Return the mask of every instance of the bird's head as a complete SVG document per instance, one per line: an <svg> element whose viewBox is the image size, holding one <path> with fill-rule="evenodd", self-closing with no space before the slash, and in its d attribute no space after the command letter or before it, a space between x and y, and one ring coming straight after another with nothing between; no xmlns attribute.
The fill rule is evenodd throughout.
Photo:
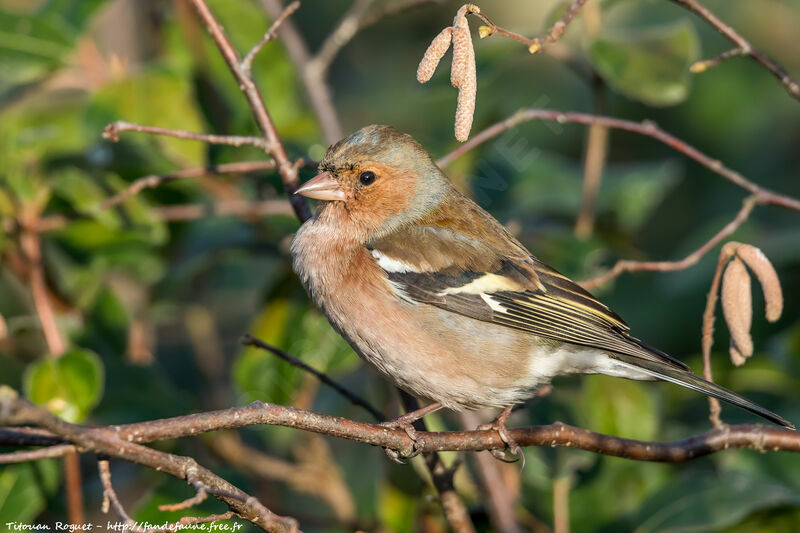
<svg viewBox="0 0 800 533"><path fill-rule="evenodd" d="M423 147L410 136L389 126L372 125L363 128L334 144L328 149L319 167L320 173L297 190L296 194L324 201L320 207L320 215L336 213L336 219L350 224L366 240L383 235L422 216L437 206L452 188L451 183L436 165Z"/></svg>

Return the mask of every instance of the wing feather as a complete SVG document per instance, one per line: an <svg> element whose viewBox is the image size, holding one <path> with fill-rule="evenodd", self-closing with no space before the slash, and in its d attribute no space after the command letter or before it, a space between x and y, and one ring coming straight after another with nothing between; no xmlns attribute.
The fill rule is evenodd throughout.
<svg viewBox="0 0 800 533"><path fill-rule="evenodd" d="M405 298L419 303L432 305L483 321L494 323L558 341L581 345L667 364L675 368L688 369L685 364L629 335L627 324L614 312L568 278L530 255L521 256L515 246L513 256L499 254L497 250L488 249L485 243L440 227L417 227L383 241L371 243L369 247L378 264L383 266L389 280Z"/></svg>

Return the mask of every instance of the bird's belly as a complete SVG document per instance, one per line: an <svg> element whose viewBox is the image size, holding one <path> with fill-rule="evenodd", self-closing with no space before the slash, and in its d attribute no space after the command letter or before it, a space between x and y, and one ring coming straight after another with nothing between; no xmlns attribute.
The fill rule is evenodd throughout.
<svg viewBox="0 0 800 533"><path fill-rule="evenodd" d="M351 302L362 309L345 310L345 316L362 316L359 322L333 323L358 353L399 386L418 397L440 402L446 407L453 409L506 406L522 402L533 396L537 388L550 382L553 377L564 374L590 372L590 359L575 355L586 350L545 340L502 326L477 320L424 304L415 304L399 300L379 306L384 312L371 312L369 303L375 299L359 298Z"/></svg>
<svg viewBox="0 0 800 533"><path fill-rule="evenodd" d="M608 372L601 364L610 360L602 352L547 340L515 329L467 317L426 304L409 302L399 297L369 253L362 247L344 264L325 262L322 258L332 254L331 248L336 244L337 233L326 233L312 225L305 224L294 239L295 268L316 304L323 310L331 323L363 358L374 365L397 385L418 397L440 402L444 406L452 409L505 406L521 402L531 397L537 389L559 375L574 373Z"/></svg>

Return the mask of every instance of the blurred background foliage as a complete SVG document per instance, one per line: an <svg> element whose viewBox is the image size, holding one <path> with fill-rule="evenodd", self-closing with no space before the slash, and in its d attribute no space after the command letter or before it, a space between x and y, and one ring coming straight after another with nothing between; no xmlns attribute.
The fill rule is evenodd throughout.
<svg viewBox="0 0 800 533"><path fill-rule="evenodd" d="M176 180L105 210L99 204L135 179L174 170L265 157L256 149L213 146L163 137L126 133L116 145L101 139L104 126L118 119L201 132L255 134L250 111L212 42L184 0L0 0L0 204L3 275L0 279L0 379L71 420L103 425L132 422L263 400L369 421L367 414L267 352L239 346L238 339L246 332L285 349L370 399L388 413L396 413L396 391L361 362L311 305L291 270L287 246L299 223L287 213L266 217L203 217L186 221L165 221L164 206L284 198L274 171ZM730 45L690 13L665 0L591 1L553 50L562 58L528 54L522 45L495 37L476 42L479 87L474 133L524 106L595 112L636 120L649 119L766 187L800 197L800 104L753 62L736 58L697 76L687 71L693 61L718 54ZM708 239L738 211L745 192L651 139L612 131L593 235L578 239L573 231L581 193L585 127L529 122L461 158L447 169L453 180L514 231L537 256L579 280L600 273L617 258L679 259ZM503 465L504 479L518 499L518 520L528 528L552 526L554 481L567 480L571 531L796 531L800 529L800 456L735 450L678 466L632 462L573 450L529 448L526 469ZM440 531L443 525L417 458L410 467L392 464L378 448L268 427L156 444L161 449L192 456L258 497L273 511L298 517L306 531ZM357 34L332 63L329 82L346 133L370 123L387 123L413 134L436 157L455 147L451 122L456 99L444 64L427 86L414 80L416 65L432 37L453 18L458 2L441 2L389 17ZM717 380L796 422L800 417L800 222L795 212L759 207L733 238L759 246L780 272L787 306L779 323L765 323L757 295L754 327L756 354L743 368L733 368L727 358L728 332L719 319L713 356ZM664 440L683 437L709 428L705 398L671 385L586 377L559 380L553 393L513 416L514 425L565 422L624 437ZM597 291L640 337L700 369L700 321L718 250L685 272L626 275ZM320 159L326 144L280 40L258 54L253 71L290 156ZM800 0L706 1L707 5L757 46L799 74ZM0 468L0 525L13 520L49 524L65 516L60 464L50 460ZM70 351L59 359L49 358L19 256L19 219L67 217L41 235L46 283ZM157 505L182 500L192 492L183 482L130 465L112 462L116 487L134 518L158 523L180 516L157 511ZM565 2L509 0L481 5L496 23L527 35L540 34L565 11ZM247 50L271 23L257 2L212 0L209 4L241 51ZM314 51L350 4L337 0L305 3L292 18ZM455 479L480 530L491 529L481 490L469 460ZM92 457L82 458L87 515L100 522L101 491ZM438 429L458 427L458 420L445 412L428 423ZM726 422L753 422L753 416L725 407ZM209 500L198 512L221 512L220 504Z"/></svg>

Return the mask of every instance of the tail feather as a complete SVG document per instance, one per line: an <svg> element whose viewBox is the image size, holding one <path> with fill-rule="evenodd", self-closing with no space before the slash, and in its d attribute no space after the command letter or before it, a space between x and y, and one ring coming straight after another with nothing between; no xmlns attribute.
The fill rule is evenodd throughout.
<svg viewBox="0 0 800 533"><path fill-rule="evenodd" d="M697 391L724 401L760 416L774 423L795 430L794 424L761 406L725 388L701 378L687 371L662 363L625 354L613 353L611 357L659 379L677 384L692 390Z"/></svg>

